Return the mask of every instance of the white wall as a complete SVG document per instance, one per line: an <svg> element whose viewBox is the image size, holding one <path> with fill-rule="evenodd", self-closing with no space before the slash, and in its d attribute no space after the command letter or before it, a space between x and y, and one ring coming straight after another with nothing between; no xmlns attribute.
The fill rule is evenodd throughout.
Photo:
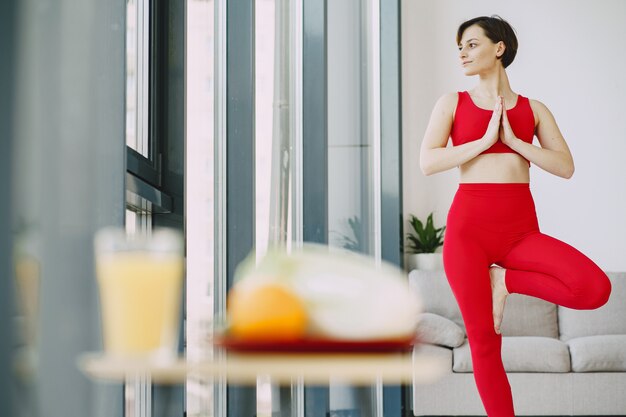
<svg viewBox="0 0 626 417"><path fill-rule="evenodd" d="M515 28L519 42L518 56L508 70L512 90L541 101L552 111L574 156L576 171L572 179L564 180L546 173L534 165L531 169L531 185L542 231L567 242L584 252L606 270L626 271L626 77L623 72L626 67L626 0L564 0L509 2L490 0L402 0L402 32L404 211L423 217L434 210L436 222L443 224L458 181L456 170L425 177L419 169L419 149L432 107L439 96L447 92L471 89L477 82L477 77L464 77L459 65L455 37L458 25L468 19L482 15L499 14Z"/></svg>

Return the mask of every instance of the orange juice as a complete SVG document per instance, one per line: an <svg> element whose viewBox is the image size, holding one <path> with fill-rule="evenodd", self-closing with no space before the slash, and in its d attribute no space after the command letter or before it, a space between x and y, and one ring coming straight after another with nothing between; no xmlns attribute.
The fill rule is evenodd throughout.
<svg viewBox="0 0 626 417"><path fill-rule="evenodd" d="M101 254L97 257L96 264L102 310L102 319L105 351L115 355L135 355L152 354L174 356L175 352L178 330L183 272L183 257L178 254L141 251L122 252Z"/></svg>

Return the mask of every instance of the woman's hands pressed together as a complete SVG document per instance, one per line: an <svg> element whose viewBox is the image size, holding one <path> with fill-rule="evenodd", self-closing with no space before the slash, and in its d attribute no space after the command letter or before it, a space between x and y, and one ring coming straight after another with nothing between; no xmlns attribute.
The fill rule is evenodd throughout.
<svg viewBox="0 0 626 417"><path fill-rule="evenodd" d="M482 139L487 149L500 140L506 145L512 148L517 139L512 129L508 119L505 102L502 96L498 96L494 110L486 131Z"/></svg>
<svg viewBox="0 0 626 417"><path fill-rule="evenodd" d="M500 140L506 145L512 148L514 144L517 139L513 131L509 122L506 109L504 103L504 101L501 97L502 103L501 108L503 108L502 113L499 134Z"/></svg>
<svg viewBox="0 0 626 417"><path fill-rule="evenodd" d="M490 120L486 131L483 137L483 141L485 144L485 149L487 149L497 142L500 136L502 115L503 115L503 100L501 96L498 96L495 107Z"/></svg>

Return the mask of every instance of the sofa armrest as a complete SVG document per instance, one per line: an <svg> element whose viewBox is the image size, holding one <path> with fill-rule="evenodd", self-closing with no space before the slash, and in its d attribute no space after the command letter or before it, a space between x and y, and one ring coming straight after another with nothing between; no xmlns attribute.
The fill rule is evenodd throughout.
<svg viewBox="0 0 626 417"><path fill-rule="evenodd" d="M419 342L453 348L461 346L465 339L465 334L462 328L451 320L445 317L432 313L421 313L417 327L417 334Z"/></svg>

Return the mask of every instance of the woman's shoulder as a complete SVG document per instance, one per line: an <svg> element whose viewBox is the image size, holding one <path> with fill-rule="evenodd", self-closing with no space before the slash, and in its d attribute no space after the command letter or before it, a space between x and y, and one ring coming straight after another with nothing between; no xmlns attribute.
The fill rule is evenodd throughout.
<svg viewBox="0 0 626 417"><path fill-rule="evenodd" d="M537 126L543 121L550 119L554 120L554 117L549 109L541 100L528 98L527 99L530 107L532 111L535 122L535 126Z"/></svg>
<svg viewBox="0 0 626 417"><path fill-rule="evenodd" d="M534 111L544 111L548 110L547 106L542 102L540 100L531 98L529 97L525 97L529 104L533 110ZM523 95L519 94L520 97L524 97Z"/></svg>
<svg viewBox="0 0 626 417"><path fill-rule="evenodd" d="M448 111L453 113L458 103L459 99L461 95L461 92L449 92L440 96L435 104L435 108L439 108L439 109Z"/></svg>
<svg viewBox="0 0 626 417"><path fill-rule="evenodd" d="M456 103L457 102L459 98L464 92L458 91L454 92L449 92L442 95L438 100L448 102L452 102Z"/></svg>
<svg viewBox="0 0 626 417"><path fill-rule="evenodd" d="M548 107L541 100L528 98L529 104L538 122L545 117L553 115L552 114Z"/></svg>

